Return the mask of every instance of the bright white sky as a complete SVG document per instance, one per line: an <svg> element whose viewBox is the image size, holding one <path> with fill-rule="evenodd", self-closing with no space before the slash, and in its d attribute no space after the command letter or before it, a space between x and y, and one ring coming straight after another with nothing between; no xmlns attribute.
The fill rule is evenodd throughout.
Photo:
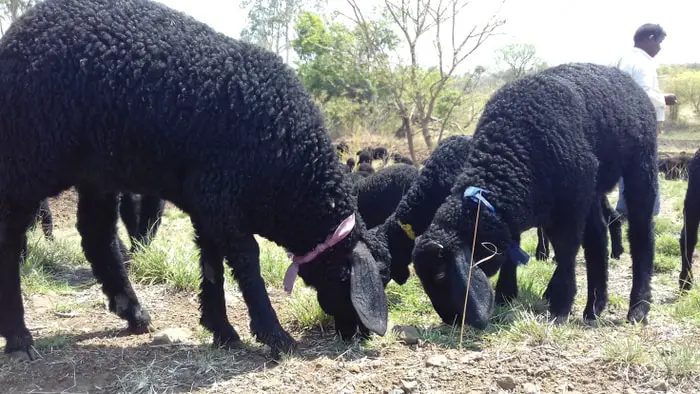
<svg viewBox="0 0 700 394"><path fill-rule="evenodd" d="M571 61L587 61L606 64L616 61L620 54L632 46L632 36L638 26L648 22L661 24L668 34L656 59L658 63L679 63L700 62L700 35L697 24L700 7L700 0L664 0L665 6L658 0L507 0L500 14L507 22L501 29L502 36L492 38L470 58L470 65L490 64L495 48L517 41L534 44L540 56L551 65ZM157 0L171 7L189 14L219 31L237 39L246 21L247 12L239 8L239 0ZM499 0L474 0L460 21L460 25L466 29L474 25L470 21L491 12ZM420 58L431 63L436 59L431 37L426 37L425 45L421 48ZM348 12L349 8L345 0L328 0L329 8ZM365 12L369 14L373 5L382 0L357 0Z"/></svg>
<svg viewBox="0 0 700 394"><path fill-rule="evenodd" d="M614 62L620 54L632 45L632 35L638 26L648 22L661 24L668 34L656 59L658 63L677 63L700 62L700 35L697 28L697 17L700 5L697 0L665 0L665 6L658 0L507 0L500 14L506 18L506 25L502 27L502 36L490 38L486 45L473 54L469 64L490 64L495 48L517 41L535 44L540 57L544 58L550 65L572 61L587 61L606 64ZM246 11L239 8L239 0L157 0L169 6L189 14L225 34L237 38L246 21ZM477 15L486 15L498 0L477 1L466 10L472 10ZM431 63L436 58L431 42L432 37L426 37L426 43L421 50L421 58ZM347 12L349 9L345 0L329 0L329 8ZM382 0L357 0L365 12L370 13L372 5ZM470 27L471 18L465 12L463 26Z"/></svg>

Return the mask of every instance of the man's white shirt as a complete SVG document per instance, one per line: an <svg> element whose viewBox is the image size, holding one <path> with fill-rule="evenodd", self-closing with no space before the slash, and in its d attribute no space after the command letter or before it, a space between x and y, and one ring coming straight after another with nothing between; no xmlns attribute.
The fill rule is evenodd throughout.
<svg viewBox="0 0 700 394"><path fill-rule="evenodd" d="M656 118L659 122L664 120L665 114L665 95L659 90L658 76L655 64L652 57L643 50L634 46L632 50L619 59L617 67L631 76L645 91L651 100L656 110Z"/></svg>

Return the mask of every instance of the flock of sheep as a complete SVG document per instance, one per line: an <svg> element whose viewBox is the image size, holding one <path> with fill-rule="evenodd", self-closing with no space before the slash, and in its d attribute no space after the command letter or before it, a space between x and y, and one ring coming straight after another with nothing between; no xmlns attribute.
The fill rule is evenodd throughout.
<svg viewBox="0 0 700 394"><path fill-rule="evenodd" d="M332 317L342 339L386 333L388 314L385 287L390 280L405 284L411 262L437 314L446 323L486 327L496 304L517 298L517 267L530 259L520 247L520 234L533 227L540 228L542 249L551 244L558 264L545 293L552 316L560 321L570 315L576 292L575 257L583 245L587 270L588 291L584 317L594 321L607 305L608 218L613 212L605 196L624 177L633 275L627 320L645 323L652 299L650 283L654 256L653 206L658 182L656 119L651 102L630 77L614 68L580 62L556 66L503 86L489 99L473 136L453 136L442 141L420 169L404 162L374 172L341 163L319 110L292 69L275 54L218 33L190 17L149 0L45 0L14 22L0 41L0 313L0 333L6 340L5 353L31 361L33 339L25 324L19 270L28 230L45 199L74 186L78 194L77 226L86 258L109 301L109 310L128 322L131 333L145 333L151 320L129 282L116 224L120 214L137 245L149 241L167 199L191 217L201 261L201 324L212 332L215 346L234 346L241 338L227 319L224 295L224 259L233 272L249 311L251 332L276 355L295 349L295 340L281 327L260 273L257 233L285 248L292 259L284 284L290 292L297 275L316 291L320 307ZM620 229L612 230L612 257L622 254ZM387 152L360 152L360 166L370 159L387 160ZM688 244L696 242L697 223L689 225ZM684 279L690 279L690 264L684 260ZM488 278L500 272L494 292Z"/></svg>

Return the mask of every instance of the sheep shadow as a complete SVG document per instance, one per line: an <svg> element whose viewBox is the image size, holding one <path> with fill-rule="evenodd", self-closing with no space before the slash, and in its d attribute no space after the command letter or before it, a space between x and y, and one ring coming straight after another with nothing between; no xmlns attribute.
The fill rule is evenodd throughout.
<svg viewBox="0 0 700 394"><path fill-rule="evenodd" d="M311 331L296 337L298 344L296 352L291 355L283 355L278 361L272 358L269 347L246 340L229 349L218 348L209 343L181 343L162 345L141 342L132 346L116 345L94 342L100 339L135 336L127 333L125 329L106 329L84 333L63 333L37 338L35 347L41 357L30 363L19 363L3 355L0 360L0 391L89 392L122 392L147 391L182 393L205 389L225 381L234 380L259 372L270 372L282 366L285 370L304 368L304 363L324 358L332 360L351 361L362 359L379 359L379 352L371 349L363 350L357 340L343 342L333 334Z"/></svg>

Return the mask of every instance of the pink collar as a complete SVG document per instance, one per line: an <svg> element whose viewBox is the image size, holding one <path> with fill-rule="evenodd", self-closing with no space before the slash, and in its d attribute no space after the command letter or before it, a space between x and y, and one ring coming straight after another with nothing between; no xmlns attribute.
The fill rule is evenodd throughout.
<svg viewBox="0 0 700 394"><path fill-rule="evenodd" d="M292 262L286 271L283 283L285 291L289 294L291 294L297 275L300 265L311 261L324 251L346 238L347 236L355 226L355 214L353 213L338 226L334 233L329 236L324 242L316 246L313 250L302 256L296 256L289 252L287 257L291 258Z"/></svg>

